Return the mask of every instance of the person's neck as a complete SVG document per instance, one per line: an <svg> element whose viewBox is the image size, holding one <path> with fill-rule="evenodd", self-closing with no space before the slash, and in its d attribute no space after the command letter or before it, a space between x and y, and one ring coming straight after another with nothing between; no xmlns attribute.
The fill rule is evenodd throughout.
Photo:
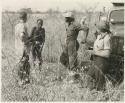
<svg viewBox="0 0 125 103"><path fill-rule="evenodd" d="M68 26L72 24L74 22L72 21L67 23L68 25Z"/></svg>
<svg viewBox="0 0 125 103"><path fill-rule="evenodd" d="M42 28L43 27L36 27L38 30Z"/></svg>
<svg viewBox="0 0 125 103"><path fill-rule="evenodd" d="M20 19L20 21L19 19L20 23L25 23L24 20Z"/></svg>

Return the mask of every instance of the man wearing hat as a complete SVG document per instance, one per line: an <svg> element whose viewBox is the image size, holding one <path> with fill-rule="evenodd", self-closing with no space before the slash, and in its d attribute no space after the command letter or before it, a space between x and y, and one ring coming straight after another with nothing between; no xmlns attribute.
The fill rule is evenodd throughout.
<svg viewBox="0 0 125 103"><path fill-rule="evenodd" d="M26 27L27 17L27 13L25 12L20 12L19 17L19 22L15 27L15 45L16 53L18 56L18 61L19 61L23 54L23 53L25 46L25 42L28 37L27 26Z"/></svg>
<svg viewBox="0 0 125 103"><path fill-rule="evenodd" d="M94 67L89 69L88 74L91 77L88 80L88 87L91 89L96 88L94 89L100 90L104 90L105 88L105 82L106 84L105 77L106 72L107 74L108 68L108 60L110 56L111 50L111 32L109 32L109 26L107 22L102 20L96 25L96 26L98 33L97 38L94 43L92 55L93 55ZM93 86L92 82L92 78L95 82L95 86Z"/></svg>
<svg viewBox="0 0 125 103"><path fill-rule="evenodd" d="M30 47L27 42L29 36L28 35L26 23L27 21L27 13L22 11L22 12L19 13L19 22L15 27L15 49L18 61L17 59L17 61L19 64L19 69L18 74L21 80L20 82L19 80L20 85L22 85L25 81L24 79L26 79L28 82L28 78L24 78L23 77L25 76L21 73L28 74L29 74L29 70L27 69L29 68L28 64L29 65L28 61L29 59ZM28 66L28 68L25 68L26 65ZM25 65L24 64L24 63L28 63Z"/></svg>
<svg viewBox="0 0 125 103"><path fill-rule="evenodd" d="M79 44L77 40L78 35L80 30L86 31L85 32L86 36L88 33L89 28L85 25L84 24L76 23L75 20L74 16L72 12L68 12L64 14L66 25L66 32L67 36L66 41L66 46L64 52L68 54L67 55L68 57L67 58L68 62L67 60L68 65L66 65L70 71L76 71L78 65L77 60L77 52L79 48Z"/></svg>

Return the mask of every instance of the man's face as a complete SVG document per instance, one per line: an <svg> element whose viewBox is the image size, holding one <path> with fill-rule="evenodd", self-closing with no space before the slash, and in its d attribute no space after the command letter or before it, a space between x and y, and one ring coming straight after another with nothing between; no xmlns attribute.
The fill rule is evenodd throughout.
<svg viewBox="0 0 125 103"><path fill-rule="evenodd" d="M75 21L74 20L74 19L69 17L65 17L65 22L68 23Z"/></svg>
<svg viewBox="0 0 125 103"><path fill-rule="evenodd" d="M43 26L43 21L40 21L40 19L37 23L37 27L39 28Z"/></svg>
<svg viewBox="0 0 125 103"><path fill-rule="evenodd" d="M65 17L65 22L67 23L71 22L71 18L67 17Z"/></svg>

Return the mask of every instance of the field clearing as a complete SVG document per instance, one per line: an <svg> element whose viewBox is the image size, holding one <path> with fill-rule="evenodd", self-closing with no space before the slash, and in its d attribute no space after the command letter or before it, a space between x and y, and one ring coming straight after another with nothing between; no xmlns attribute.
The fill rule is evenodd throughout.
<svg viewBox="0 0 125 103"><path fill-rule="evenodd" d="M80 73L83 79L83 84L82 82L83 87L78 83L79 84L71 84L65 81L57 80L57 78L60 74L65 79L67 72L67 71L59 62L59 57L62 51L62 45L64 44L66 36L63 16L59 14L35 14L29 15L28 20L29 34L31 30L31 29L35 24L36 20L39 18L43 18L44 22L44 26L46 30L46 38L45 45L43 49L43 58L44 62L40 73L37 67L30 73L32 74L31 79L31 83L27 85L23 88L20 88L17 84L16 77L17 79L16 70L16 66L15 62L17 57L15 54L14 47L14 27L16 23L17 25L17 19L18 15L16 14L3 13L2 16L2 91L2 95L1 97L2 101L123 101L124 99L124 83L119 86L113 87L109 81L107 81L107 88L105 92L99 92L94 90L90 92L87 88L83 88L86 83L87 82L84 74ZM94 41L94 36L91 34L94 30L94 24L96 16L97 15L94 15L89 23L90 30L88 38L88 40L92 42ZM89 59L89 55L86 50L85 51L83 55L82 53L82 58L83 56L85 61ZM84 14L80 14L76 16L78 22Z"/></svg>

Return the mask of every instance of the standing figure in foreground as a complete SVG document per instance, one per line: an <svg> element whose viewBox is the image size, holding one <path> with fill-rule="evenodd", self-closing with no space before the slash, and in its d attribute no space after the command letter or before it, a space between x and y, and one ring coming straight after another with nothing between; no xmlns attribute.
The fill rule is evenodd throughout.
<svg viewBox="0 0 125 103"><path fill-rule="evenodd" d="M77 52L79 48L79 44L77 40L78 35L80 30L81 30L85 31L86 39L87 37L89 28L85 25L83 24L76 23L75 20L74 16L72 12L69 12L64 15L65 16L66 28L66 32L67 36L66 41L66 46L62 54L60 58L61 63L67 67L69 67L67 68L71 71L69 72L76 71L78 68L77 53ZM66 54L67 61L65 62L63 62L63 60L66 61L64 60L65 58L64 56L64 59L62 55L65 54Z"/></svg>
<svg viewBox="0 0 125 103"><path fill-rule="evenodd" d="M26 23L27 21L27 13L25 12L20 12L19 17L20 21L19 22L15 27L15 48L16 54L18 58L17 63L18 61L19 67L18 74L20 81L19 79L19 84L21 85L26 83L29 82L29 75L30 69L29 71L30 67L28 60L29 61L30 46L28 42L27 44L28 37L29 37L28 35Z"/></svg>
<svg viewBox="0 0 125 103"><path fill-rule="evenodd" d="M39 61L39 68L41 71L40 67L42 64L42 57L41 53L45 42L45 29L41 26L43 26L43 20L42 19L38 19L37 21L37 25L36 26L32 28L31 35L31 37L33 41L31 42L33 42L32 46L32 50L33 62L34 64L32 65L35 65L34 61L35 61L37 57Z"/></svg>
<svg viewBox="0 0 125 103"><path fill-rule="evenodd" d="M108 60L110 56L111 50L111 32L109 30L109 24L105 21L101 21L95 26L97 26L98 36L97 34L97 39L95 40L92 54L93 54L93 58L94 64L95 66L89 69L88 74L90 77L88 81L88 86L90 89L94 89L94 88L98 90L104 90L105 88L106 79L105 81L105 75L108 71ZM95 82L95 86L93 86L93 82L92 84L93 79Z"/></svg>

